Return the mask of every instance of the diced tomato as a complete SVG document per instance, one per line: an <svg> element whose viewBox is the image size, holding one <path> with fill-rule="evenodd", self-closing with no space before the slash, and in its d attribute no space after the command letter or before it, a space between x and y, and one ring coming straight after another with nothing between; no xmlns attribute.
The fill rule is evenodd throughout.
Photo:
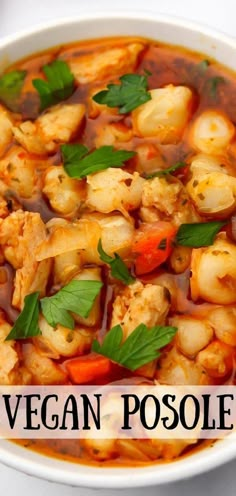
<svg viewBox="0 0 236 496"><path fill-rule="evenodd" d="M181 180L187 180L187 178L189 174L189 165L186 164L184 167L179 168L175 171L173 172L173 176L179 178Z"/></svg>
<svg viewBox="0 0 236 496"><path fill-rule="evenodd" d="M178 229L169 222L159 221L154 223L141 226L137 231L135 237L132 247L132 252L135 257L135 268L137 274L145 274L150 272L167 260L172 250L172 243Z"/></svg>

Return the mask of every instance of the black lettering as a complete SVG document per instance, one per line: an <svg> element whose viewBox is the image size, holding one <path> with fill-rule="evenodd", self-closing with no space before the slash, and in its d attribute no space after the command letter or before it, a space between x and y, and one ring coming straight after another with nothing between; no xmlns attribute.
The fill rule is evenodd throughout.
<svg viewBox="0 0 236 496"><path fill-rule="evenodd" d="M138 396L134 394L125 394L120 396L123 398L124 398L124 420L123 425L121 428L121 429L126 430L132 429L129 424L129 419L130 415L134 415L138 411L140 406L140 402ZM133 399L134 401L134 406L132 410L130 408L130 399Z"/></svg>
<svg viewBox="0 0 236 496"><path fill-rule="evenodd" d="M47 411L48 403L49 399L50 399L54 398L57 403L58 399L58 396L54 394L50 394L52 395L45 396L45 397L43 400L41 410L41 418L43 426L50 430L54 430L58 428L59 419L58 416L59 415L53 414L51 417L52 422L54 422L54 424L50 426L47 423Z"/></svg>
<svg viewBox="0 0 236 496"><path fill-rule="evenodd" d="M225 415L229 415L231 414L231 410L230 408L226 410L225 407L225 399L227 398L231 398L229 399L234 400L234 396L231 394L224 394L220 395L217 395L217 398L219 398L219 427L216 429L228 430L232 430L234 426L231 424L227 427L225 424Z"/></svg>
<svg viewBox="0 0 236 496"><path fill-rule="evenodd" d="M87 395L83 394L81 394L81 398L83 399L84 423L83 430L90 430L91 428L89 424L89 412L91 412L95 426L99 430L101 429L100 422L100 400L101 394L93 394L97 401L97 403L96 414Z"/></svg>
<svg viewBox="0 0 236 496"><path fill-rule="evenodd" d="M204 414L203 421L202 430L214 430L216 427L216 423L214 418L209 419L210 411L210 407L209 409L210 403L210 399L211 395L209 394L204 394L202 395L203 401L203 410ZM209 425L209 421L211 420L212 421L211 425Z"/></svg>
<svg viewBox="0 0 236 496"><path fill-rule="evenodd" d="M16 405L14 411L14 413L12 413L12 410L10 404L11 395L9 394L3 394L2 396L4 400L5 404L5 407L8 418L9 424L12 430L14 428L18 410L19 408L20 401L22 397L22 395L15 395L15 396L17 399Z"/></svg>
<svg viewBox="0 0 236 496"><path fill-rule="evenodd" d="M77 402L75 396L71 394L72 395L69 395L65 403L62 421L61 427L60 425L59 429L62 430L66 430L69 428L66 424L67 415L69 414L72 415L72 426L71 430L79 430L79 422L78 415Z"/></svg>
<svg viewBox="0 0 236 496"><path fill-rule="evenodd" d="M179 415L180 421L182 425L185 429L190 430L194 429L197 425L200 417L200 407L198 399L194 396L190 394L184 396L181 400L179 408ZM192 399L195 409L195 417L192 425L191 426L187 425L185 416L186 408L186 404L189 399Z"/></svg>
<svg viewBox="0 0 236 496"><path fill-rule="evenodd" d="M142 424L145 429L151 430L157 427L160 417L160 405L159 401L154 395L150 394L144 397L141 402L140 409L140 419ZM152 399L154 404L155 412L155 416L154 421L152 426L148 425L146 419L146 404L149 399Z"/></svg>
<svg viewBox="0 0 236 496"><path fill-rule="evenodd" d="M32 400L33 398L37 398L39 401L41 398L39 394L29 394L31 395L26 395L24 396L26 400L26 427L23 428L26 430L39 430L40 428L40 424L37 424L37 426L33 426L32 423L32 415L37 415L38 411L37 408L33 409L32 408Z"/></svg>
<svg viewBox="0 0 236 496"><path fill-rule="evenodd" d="M175 429L178 425L179 421L179 417L178 413L175 408L171 405L170 405L169 401L171 401L173 403L177 397L174 395L167 394L163 396L162 401L163 405L167 406L173 413L173 422L169 425L168 426L168 421L171 419L168 417L162 417L162 421L164 426L167 430L171 430Z"/></svg>

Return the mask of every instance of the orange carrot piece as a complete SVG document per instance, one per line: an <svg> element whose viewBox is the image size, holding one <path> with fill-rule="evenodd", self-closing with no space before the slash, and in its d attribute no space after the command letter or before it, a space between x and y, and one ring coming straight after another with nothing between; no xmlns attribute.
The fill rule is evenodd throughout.
<svg viewBox="0 0 236 496"><path fill-rule="evenodd" d="M110 375L112 370L112 362L107 358L101 355L94 353L90 353L90 354L67 360L64 364L68 372L70 378L73 383L78 384L86 384L96 382L100 379Z"/></svg>

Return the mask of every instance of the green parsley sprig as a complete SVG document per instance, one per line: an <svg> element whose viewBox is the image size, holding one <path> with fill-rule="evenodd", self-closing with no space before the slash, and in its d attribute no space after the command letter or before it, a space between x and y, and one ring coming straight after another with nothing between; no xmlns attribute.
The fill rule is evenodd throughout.
<svg viewBox="0 0 236 496"><path fill-rule="evenodd" d="M120 77L120 84L108 84L106 90L103 90L93 96L94 101L100 104L105 104L109 107L113 108L118 106L120 114L125 114L130 112L151 99L151 95L148 91L148 85L147 78L150 73L144 75L132 74L127 74Z"/></svg>
<svg viewBox="0 0 236 496"><path fill-rule="evenodd" d="M171 174L176 171L186 166L186 163L184 162L177 162L177 163L170 167L166 169L160 170L150 174L146 174L145 177L145 179L152 179L156 177L160 177Z"/></svg>
<svg viewBox="0 0 236 496"><path fill-rule="evenodd" d="M3 75L0 79L0 100L10 111L17 112L21 109L19 108L21 91L23 86L26 75L26 70L15 70L10 72Z"/></svg>
<svg viewBox="0 0 236 496"><path fill-rule="evenodd" d="M74 329L74 317L68 312L72 312L86 318L89 314L92 308L94 302L100 291L103 284L99 281L81 280L73 280L65 286L53 296L43 298L39 301L39 291L26 296L24 302L24 306L13 327L6 339L25 339L31 337L37 336L41 334L38 324L39 314L40 308L48 323L53 327L60 324L71 329Z"/></svg>
<svg viewBox="0 0 236 496"><path fill-rule="evenodd" d="M89 152L89 150L86 146L79 144L65 144L61 146L63 165L66 172L71 178L81 179L90 174L104 170L110 167L114 168L124 166L126 161L134 156L135 152L124 150L115 150L113 146L103 146L93 151Z"/></svg>
<svg viewBox="0 0 236 496"><path fill-rule="evenodd" d="M98 252L102 261L107 264L110 265L111 269L111 275L115 278L121 281L126 285L133 284L131 283L135 282L135 278L131 276L131 275L127 267L120 256L116 253L114 253L114 257L109 256L103 249L101 240L100 238L98 245Z"/></svg>
<svg viewBox="0 0 236 496"><path fill-rule="evenodd" d="M69 66L65 61L61 60L55 60L50 64L44 65L42 69L47 79L47 81L38 78L31 81L38 92L40 97L40 110L42 111L49 107L69 98L72 94L74 90L74 77L70 70Z"/></svg>
<svg viewBox="0 0 236 496"><path fill-rule="evenodd" d="M222 84L226 83L226 79L220 76L216 76L211 78L207 80L207 82L209 86L210 90L210 95L212 98L216 98L219 85Z"/></svg>
<svg viewBox="0 0 236 496"><path fill-rule="evenodd" d="M197 65L198 70L202 73L205 73L208 68L210 64L210 62L206 59L203 60L199 63Z"/></svg>
<svg viewBox="0 0 236 496"><path fill-rule="evenodd" d="M39 291L26 296L24 302L24 307L22 311L16 320L14 325L10 332L6 338L6 340L17 339L24 339L37 336L41 334L38 324L39 316L39 303L38 299L39 295Z"/></svg>
<svg viewBox="0 0 236 496"><path fill-rule="evenodd" d="M114 326L106 335L101 346L97 340L94 341L92 347L92 351L102 355L123 366L133 371L150 362L160 356L160 349L170 343L177 331L177 327L163 326L156 326L149 329L142 323L134 329L125 341L123 341L123 334L122 327L119 325Z"/></svg>
<svg viewBox="0 0 236 496"><path fill-rule="evenodd" d="M72 316L69 312L73 312L85 318L88 316L96 297L100 291L102 284L100 281L91 281L81 280L79 281L73 280L54 295L50 297L46 297L40 300L42 312L48 323L53 327L60 324L71 329L74 329L74 320Z"/></svg>
<svg viewBox="0 0 236 496"><path fill-rule="evenodd" d="M179 228L176 236L176 240L179 245L198 248L199 247L209 246L209 245L213 244L216 235L219 231L226 223L221 221L211 221L213 222L200 223L196 223L182 224Z"/></svg>

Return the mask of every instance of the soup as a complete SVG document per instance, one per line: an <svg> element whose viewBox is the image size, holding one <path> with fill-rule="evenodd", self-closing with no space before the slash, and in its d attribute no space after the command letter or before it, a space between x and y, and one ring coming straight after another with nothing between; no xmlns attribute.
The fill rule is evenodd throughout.
<svg viewBox="0 0 236 496"><path fill-rule="evenodd" d="M9 68L0 80L0 264L0 305L1 311L0 342L0 381L1 385L30 384L36 385L107 384L123 379L168 385L198 385L233 384L236 340L236 244L235 217L236 203L235 140L236 80L234 74L203 56L146 39L125 37L72 44L30 57ZM173 460L203 446L196 440L73 440L21 441L23 445L50 455L89 464L136 465ZM144 345L134 360L127 351L127 342L134 351L141 339Z"/></svg>

